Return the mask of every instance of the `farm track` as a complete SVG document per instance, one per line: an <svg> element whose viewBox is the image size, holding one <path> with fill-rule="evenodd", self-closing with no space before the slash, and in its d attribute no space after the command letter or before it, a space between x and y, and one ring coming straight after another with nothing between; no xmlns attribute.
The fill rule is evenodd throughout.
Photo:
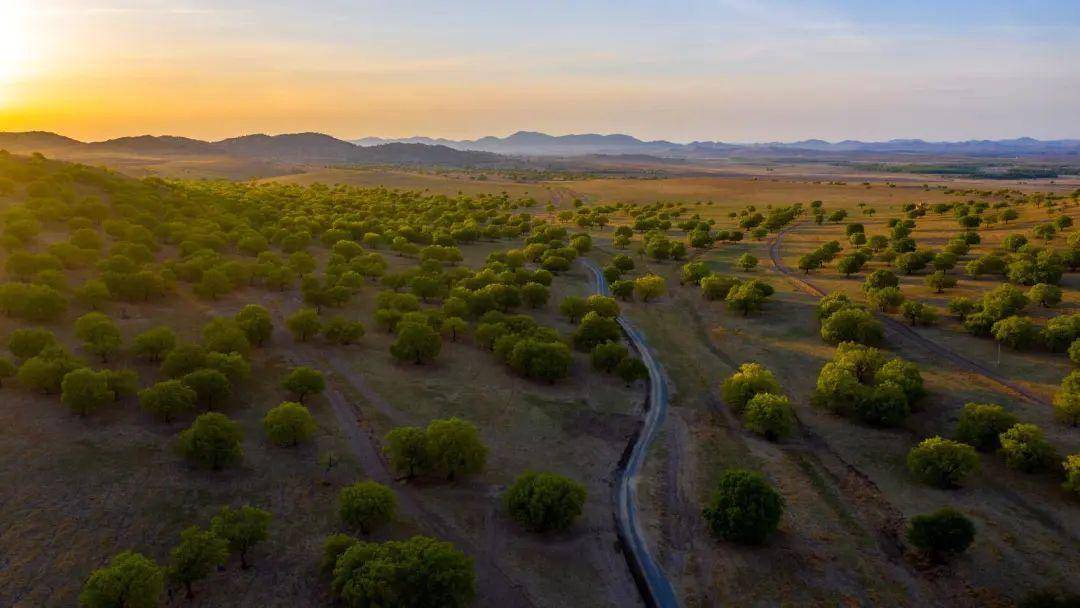
<svg viewBox="0 0 1080 608"><path fill-rule="evenodd" d="M641 428L631 439L617 472L617 483L614 514L617 524L617 532L630 568L645 604L650 607L674 608L680 605L672 585L650 551L642 532L637 510L635 477L644 463L647 450L663 423L669 404L667 382L661 367L653 355L640 331L635 328L626 317L620 316L617 320L625 334L647 367L649 375L649 392L644 421ZM600 268L591 260L582 259L595 280L597 294L610 295L607 283Z"/></svg>
<svg viewBox="0 0 1080 608"><path fill-rule="evenodd" d="M962 370L985 378L1005 389L1006 392L1023 398L1035 404L1050 407L1050 403L1024 387L1015 383L992 370L974 361L947 347L930 340L911 327L896 319L887 315L878 313L878 317L884 322L887 333L913 344L930 353L949 361ZM800 225L794 224L778 232L769 245L769 253L773 266L800 290L812 296L819 297L826 295L825 291L784 264L780 252L780 246L785 235Z"/></svg>

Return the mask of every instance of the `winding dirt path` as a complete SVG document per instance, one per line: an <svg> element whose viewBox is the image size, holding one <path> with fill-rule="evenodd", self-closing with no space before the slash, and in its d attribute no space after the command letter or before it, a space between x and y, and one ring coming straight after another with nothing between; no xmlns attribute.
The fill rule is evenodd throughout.
<svg viewBox="0 0 1080 608"><path fill-rule="evenodd" d="M932 354L947 360L962 370L983 377L1006 390L1005 392L1021 397L1035 404L1050 407L1050 403L1026 388L1002 376L993 370L982 365L945 346L933 341L918 333L915 329L888 315L877 313L878 317L884 322L887 334L914 345ZM773 237L769 247L769 253L773 266L800 290L812 296L819 297L826 295L824 290L817 286L807 276L801 276L785 264L780 254L780 248L785 235L802 224L796 223L782 230Z"/></svg>

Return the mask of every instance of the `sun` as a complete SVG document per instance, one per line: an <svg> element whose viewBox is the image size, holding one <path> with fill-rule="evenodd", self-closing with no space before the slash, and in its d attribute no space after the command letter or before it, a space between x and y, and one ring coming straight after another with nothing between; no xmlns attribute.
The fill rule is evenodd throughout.
<svg viewBox="0 0 1080 608"><path fill-rule="evenodd" d="M0 97L3 94L3 90L11 86L17 78L22 74L29 56L28 15L27 4L26 0L0 0Z"/></svg>

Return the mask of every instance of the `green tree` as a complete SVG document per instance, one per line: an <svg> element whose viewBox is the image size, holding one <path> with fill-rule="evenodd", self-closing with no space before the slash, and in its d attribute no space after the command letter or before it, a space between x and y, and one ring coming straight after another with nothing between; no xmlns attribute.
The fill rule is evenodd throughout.
<svg viewBox="0 0 1080 608"><path fill-rule="evenodd" d="M723 473L703 513L712 533L719 538L745 544L761 544L776 530L785 508L784 498L771 486L762 474L740 469L729 469Z"/></svg>
<svg viewBox="0 0 1080 608"><path fill-rule="evenodd" d="M0 358L0 388L2 388L4 381L16 374L16 367L11 361L6 358Z"/></svg>
<svg viewBox="0 0 1080 608"><path fill-rule="evenodd" d="M79 415L83 416L115 400L115 394L109 388L108 376L106 372L94 371L88 368L81 368L70 371L63 376L61 384L61 401Z"/></svg>
<svg viewBox="0 0 1080 608"><path fill-rule="evenodd" d="M588 352L600 344L619 340L622 334L620 326L615 319L602 316L594 311L589 311L582 319L577 329L572 336L573 345L578 351Z"/></svg>
<svg viewBox="0 0 1080 608"><path fill-rule="evenodd" d="M748 253L744 253L736 260L736 264L742 271L749 271L755 268L758 264L758 259L754 256Z"/></svg>
<svg viewBox="0 0 1080 608"><path fill-rule="evenodd" d="M210 412L198 416L191 427L180 433L178 446L180 451L189 461L202 467L216 471L240 461L243 455L241 444L242 434L239 424L233 421L223 414Z"/></svg>
<svg viewBox="0 0 1080 608"><path fill-rule="evenodd" d="M834 313L825 319L821 325L820 335L826 343L835 345L844 342L856 342L861 344L874 345L879 344L884 338L884 329L882 324L869 312L860 308L848 307Z"/></svg>
<svg viewBox="0 0 1080 608"><path fill-rule="evenodd" d="M213 409L214 405L229 397L232 391L230 382L224 374L214 369L199 369L184 375L181 379L182 383L196 392L199 400L205 403L208 409Z"/></svg>
<svg viewBox="0 0 1080 608"><path fill-rule="evenodd" d="M1065 476L1065 480L1062 486L1064 490L1080 497L1080 453L1069 455L1062 464Z"/></svg>
<svg viewBox="0 0 1080 608"><path fill-rule="evenodd" d="M953 509L944 508L932 513L913 517L907 531L907 539L914 546L936 560L941 560L964 552L974 540L975 528L972 522L966 517Z"/></svg>
<svg viewBox="0 0 1080 608"><path fill-rule="evenodd" d="M539 283L534 282L530 282L521 287L521 295L524 302L531 308L540 308L546 304L550 296L550 292L548 287Z"/></svg>
<svg viewBox="0 0 1080 608"><path fill-rule="evenodd" d="M586 488L581 484L564 476L553 473L525 472L517 477L514 482L502 495L503 504L512 518L526 529L536 532L560 531L567 529L581 513L587 495Z"/></svg>
<svg viewBox="0 0 1080 608"><path fill-rule="evenodd" d="M979 460L974 448L970 445L937 437L932 437L922 441L907 454L907 465L913 475L925 483L940 488L954 488L960 486L962 479L979 467Z"/></svg>
<svg viewBox="0 0 1080 608"><path fill-rule="evenodd" d="M749 402L754 396L761 393L781 394L781 389L773 373L758 363L742 363L736 372L723 381L721 388L723 402L737 414L741 415Z"/></svg>
<svg viewBox="0 0 1080 608"><path fill-rule="evenodd" d="M384 438L383 452L388 456L391 466L400 473L404 473L407 479L411 479L418 474L428 472L432 466L432 461L428 449L427 436L424 429L417 427L398 427L391 430Z"/></svg>
<svg viewBox="0 0 1080 608"><path fill-rule="evenodd" d="M112 297L111 293L106 284L102 281L95 279L91 279L86 281L76 289L73 294L77 302L81 305L92 310L100 310Z"/></svg>
<svg viewBox="0 0 1080 608"><path fill-rule="evenodd" d="M270 313L265 307L254 304L247 304L235 315L234 320L244 333L250 343L260 347L271 337L274 327Z"/></svg>
<svg viewBox="0 0 1080 608"><path fill-rule="evenodd" d="M655 274L646 274L633 280L634 288L634 296L644 302L647 302L652 299L662 296L667 292L666 283L663 277Z"/></svg>
<svg viewBox="0 0 1080 608"><path fill-rule="evenodd" d="M227 542L229 551L234 553L238 553L241 559L241 569L248 569L247 553L256 545L266 540L268 536L268 526L273 516L267 511L250 506L243 506L235 509L225 506L211 520L210 529L213 534Z"/></svg>
<svg viewBox="0 0 1080 608"><path fill-rule="evenodd" d="M41 328L17 328L10 333L8 340L8 347L14 356L20 359L26 359L36 356L49 347L55 347L59 344L51 331Z"/></svg>
<svg viewBox="0 0 1080 608"><path fill-rule="evenodd" d="M338 499L339 514L343 522L352 527L358 529L365 535L377 527L390 522L395 516L397 508L397 497L393 490L383 485L373 481L360 481L341 489Z"/></svg>
<svg viewBox="0 0 1080 608"><path fill-rule="evenodd" d="M134 339L132 347L133 354L140 358L155 362L159 361L176 346L176 336L172 329L166 326L158 326L138 334Z"/></svg>
<svg viewBox="0 0 1080 608"><path fill-rule="evenodd" d="M1018 422L1017 417L999 405L993 404L968 403L964 407L958 421L955 435L957 439L982 451L991 451L1000 447L999 436Z"/></svg>
<svg viewBox="0 0 1080 608"><path fill-rule="evenodd" d="M402 322L397 329L397 338L390 348L391 354L400 361L410 361L416 364L431 363L441 352L442 342L440 336L429 324L424 323Z"/></svg>
<svg viewBox="0 0 1080 608"><path fill-rule="evenodd" d="M364 335L365 331L364 325L358 321L351 321L343 317L338 316L332 318L328 321L323 329L323 333L327 340L335 344L346 345L352 344L358 341Z"/></svg>
<svg viewBox="0 0 1080 608"><path fill-rule="evenodd" d="M1038 283L1030 288L1025 295L1031 302L1037 303L1044 307L1051 307L1056 305L1062 301L1062 289L1058 286L1045 283Z"/></svg>
<svg viewBox="0 0 1080 608"><path fill-rule="evenodd" d="M179 378L193 371L206 367L207 359L207 351L201 345L183 344L175 347L167 353L160 367L161 374L171 378Z"/></svg>
<svg viewBox="0 0 1080 608"><path fill-rule="evenodd" d="M911 300L907 300L901 306L901 314L908 319L912 326L921 324L926 325L931 325L937 320L937 314L935 309L921 302Z"/></svg>
<svg viewBox="0 0 1080 608"><path fill-rule="evenodd" d="M588 307L585 299L578 296L567 296L559 305L559 312L568 318L569 323L575 323L584 315L588 312Z"/></svg>
<svg viewBox="0 0 1080 608"><path fill-rule="evenodd" d="M459 418L452 418L432 421L426 429L427 450L434 470L440 471L450 480L463 476L480 472L485 464L488 450L481 440L476 426Z"/></svg>
<svg viewBox="0 0 1080 608"><path fill-rule="evenodd" d="M616 366L615 373L628 387L638 380L644 380L649 378L649 370L639 357L632 356L627 356Z"/></svg>
<svg viewBox="0 0 1080 608"><path fill-rule="evenodd" d="M193 410L198 396L196 392L177 379L160 382L138 392L139 403L142 408L160 417L166 422L171 422L174 415Z"/></svg>
<svg viewBox="0 0 1080 608"><path fill-rule="evenodd" d="M743 413L744 423L748 429L772 441L788 436L793 432L795 425L795 416L787 397L770 393L757 393L747 403Z"/></svg>
<svg viewBox="0 0 1080 608"><path fill-rule="evenodd" d="M591 360L593 367L606 373L612 373L618 364L629 355L628 350L623 344L616 342L605 342L594 347L591 354Z"/></svg>
<svg viewBox="0 0 1080 608"><path fill-rule="evenodd" d="M414 536L408 540L379 543L357 542L344 551L337 560L333 572L332 590L348 607L355 608L374 606L401 606L455 608L465 608L472 604L475 594L475 577L473 561L448 543L421 536Z"/></svg>
<svg viewBox="0 0 1080 608"><path fill-rule="evenodd" d="M211 531L202 529L197 526L192 526L181 532L181 541L171 552L171 561L168 571L170 579L184 586L189 599L195 597L192 584L206 577L211 571L225 563L229 554L228 542Z"/></svg>
<svg viewBox="0 0 1080 608"><path fill-rule="evenodd" d="M945 273L944 271L939 270L927 275L924 282L926 286L935 290L935 293L942 293L945 289L955 287L957 283L957 279L953 276Z"/></svg>
<svg viewBox="0 0 1080 608"><path fill-rule="evenodd" d="M1053 447L1045 438L1040 428L1033 424L1019 423L1014 425L1000 435L999 439L1001 447L1001 451L1004 455L1007 466L1024 472L1033 473L1051 470L1058 463L1058 457Z"/></svg>
<svg viewBox="0 0 1080 608"><path fill-rule="evenodd" d="M299 402L302 404L306 396L322 393L325 389L325 381L322 373L306 366L300 366L292 369L288 375L282 381L281 387L296 395Z"/></svg>
<svg viewBox="0 0 1080 608"><path fill-rule="evenodd" d="M245 355L250 352L250 343L244 330L234 319L225 317L217 317L208 322L202 329L203 346L210 352L226 353L235 352Z"/></svg>
<svg viewBox="0 0 1080 608"><path fill-rule="evenodd" d="M314 433L317 428L316 422L308 409L299 403L291 402L284 402L269 410L263 419L264 429L270 441L279 446L294 446L301 442L308 440Z"/></svg>
<svg viewBox="0 0 1080 608"><path fill-rule="evenodd" d="M164 586L164 574L161 568L151 559L141 554L129 551L124 551L114 556L108 566L95 570L84 585L79 597L80 604L89 608L157 608Z"/></svg>
<svg viewBox="0 0 1080 608"><path fill-rule="evenodd" d="M886 312L900 306L904 299L903 295L897 287L886 287L878 289L867 291L867 302L874 308L881 312Z"/></svg>
<svg viewBox="0 0 1080 608"><path fill-rule="evenodd" d="M1039 336L1038 329L1030 317L1022 317L1013 315L992 324L991 333L996 340L1016 350L1028 348L1036 342Z"/></svg>
<svg viewBox="0 0 1080 608"><path fill-rule="evenodd" d="M122 342L119 329L114 321L102 313L98 312L91 312L78 318L75 323L75 332L77 337L83 341L85 350L100 357L104 361L119 351Z"/></svg>
<svg viewBox="0 0 1080 608"><path fill-rule="evenodd" d="M286 325L291 332L296 340L303 342L316 335L321 331L322 323L315 309L310 308L306 308L298 311L286 319Z"/></svg>
<svg viewBox="0 0 1080 608"><path fill-rule="evenodd" d="M846 277L849 277L862 269L866 262L866 258L863 255L853 254L851 255L847 255L839 259L837 263L837 270Z"/></svg>

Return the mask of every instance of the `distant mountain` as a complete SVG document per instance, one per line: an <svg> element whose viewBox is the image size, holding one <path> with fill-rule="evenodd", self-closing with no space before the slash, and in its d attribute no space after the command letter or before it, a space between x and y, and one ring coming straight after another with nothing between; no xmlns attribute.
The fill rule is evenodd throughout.
<svg viewBox="0 0 1080 608"><path fill-rule="evenodd" d="M500 154L550 156L574 156L598 154L641 154L668 155L679 152L681 145L666 141L643 141L625 134L602 135L598 134L585 134L554 136L539 132L519 131L503 138L489 136L474 140L455 140L414 137L399 139L386 139L370 137L352 141L357 145L368 146L389 143L419 143L443 145L460 150L484 151Z"/></svg>
<svg viewBox="0 0 1080 608"><path fill-rule="evenodd" d="M320 133L306 133L275 135L255 134L211 142L181 137L141 135L87 143L48 132L0 133L0 149L23 153L38 151L64 155L88 152L159 156L231 156L241 158L308 164L406 164L458 166L472 166L505 163L507 159L491 153L455 149L447 146L416 143L389 143L363 147Z"/></svg>
<svg viewBox="0 0 1080 608"><path fill-rule="evenodd" d="M776 154L806 152L848 154L860 153L997 156L1018 155L1080 155L1080 140L1070 139L1044 141L1028 138L1001 140L975 140L955 142L930 142L919 139L897 139L880 142L866 142L854 140L830 142L818 138L792 142L734 143L711 141L699 141L683 144L663 140L646 141L624 134L599 135L589 134L554 136L537 132L519 131L504 138L490 136L472 140L453 140L418 137L391 139L369 137L351 141L360 146L373 146L394 142L442 145L461 150L473 150L524 156L579 156L600 154L611 155L647 155L672 158L691 158L730 153Z"/></svg>

